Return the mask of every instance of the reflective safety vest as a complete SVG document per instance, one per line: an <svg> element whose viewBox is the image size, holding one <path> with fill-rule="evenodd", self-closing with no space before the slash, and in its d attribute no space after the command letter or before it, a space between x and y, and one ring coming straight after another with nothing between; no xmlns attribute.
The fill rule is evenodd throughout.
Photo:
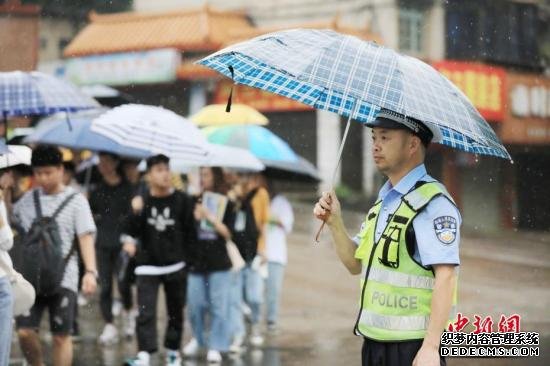
<svg viewBox="0 0 550 366"><path fill-rule="evenodd" d="M375 243L376 226L381 206L381 201L376 202L367 215L365 225L361 233L361 241L354 256L361 260L363 269L361 284L361 306L355 329L355 334L379 341L397 341L423 339L427 329L431 311L432 290L435 280L434 273L430 268L424 267L413 258L415 237L412 224L413 220L428 204L431 200L439 196L444 196L454 203L444 186L437 182L419 182L415 189L403 196L397 210L390 216L380 239ZM453 298L453 306L449 318L451 322L456 316L457 287L455 282Z"/></svg>

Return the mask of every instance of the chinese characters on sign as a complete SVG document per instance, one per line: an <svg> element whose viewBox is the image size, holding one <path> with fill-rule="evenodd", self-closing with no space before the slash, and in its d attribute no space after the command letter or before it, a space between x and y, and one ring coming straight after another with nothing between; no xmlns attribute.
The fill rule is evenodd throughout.
<svg viewBox="0 0 550 366"><path fill-rule="evenodd" d="M501 315L498 322L495 327L491 316L482 317L476 314L471 322L469 318L458 312L456 321L448 325L448 331L441 334L441 347L440 352L442 356L461 357L530 357L539 355L539 334L535 332L521 332L520 325L521 318L518 314L514 314L508 317ZM464 332L466 325L471 324L475 329L469 333Z"/></svg>
<svg viewBox="0 0 550 366"><path fill-rule="evenodd" d="M506 76L506 71L498 67L491 67L483 64L449 61L443 61L432 64L434 67L444 75L460 89L470 100L484 118L490 121L502 121L505 116Z"/></svg>
<svg viewBox="0 0 550 366"><path fill-rule="evenodd" d="M500 134L503 142L508 143L537 144L546 144L550 143L550 78L540 75L528 74L508 73L507 80L510 92L508 98L508 112L506 120L501 127Z"/></svg>

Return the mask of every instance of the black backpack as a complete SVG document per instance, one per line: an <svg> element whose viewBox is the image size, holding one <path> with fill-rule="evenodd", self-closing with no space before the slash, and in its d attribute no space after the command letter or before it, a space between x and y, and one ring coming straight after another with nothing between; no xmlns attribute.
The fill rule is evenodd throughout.
<svg viewBox="0 0 550 366"><path fill-rule="evenodd" d="M74 240L72 246L66 257L62 257L62 242L60 233L56 218L60 213L78 193L73 193L64 200L50 217L43 216L39 197L39 191L35 190L33 194L36 217L33 221L30 228L24 235L21 241L22 245L22 258L19 270L22 274L33 286L39 295L49 295L57 293L60 287L68 260L74 254L76 246Z"/></svg>
<svg viewBox="0 0 550 366"><path fill-rule="evenodd" d="M232 239L237 246L243 258L247 263L253 260L257 253L258 240L260 233L255 220L254 213L251 202L258 190L255 190L251 192L244 198L240 207L236 212L232 233Z"/></svg>

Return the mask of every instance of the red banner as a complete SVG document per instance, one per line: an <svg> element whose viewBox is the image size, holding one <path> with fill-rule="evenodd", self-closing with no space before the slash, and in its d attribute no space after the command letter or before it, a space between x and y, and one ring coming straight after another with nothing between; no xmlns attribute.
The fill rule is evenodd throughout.
<svg viewBox="0 0 550 366"><path fill-rule="evenodd" d="M503 121L506 114L506 73L505 69L477 63L450 61L441 61L433 64L433 66L455 84L470 100L484 118L490 121Z"/></svg>

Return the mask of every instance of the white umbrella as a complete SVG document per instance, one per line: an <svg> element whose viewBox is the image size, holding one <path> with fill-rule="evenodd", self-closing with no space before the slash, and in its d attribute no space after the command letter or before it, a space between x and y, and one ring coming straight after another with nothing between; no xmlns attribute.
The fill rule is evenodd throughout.
<svg viewBox="0 0 550 366"><path fill-rule="evenodd" d="M239 170L256 171L260 171L266 169L263 163L251 153L245 149L220 145L209 144L210 155L208 161L200 166L221 167ZM198 166L181 159L173 159L170 164L172 169L179 172L187 172L191 167Z"/></svg>
<svg viewBox="0 0 550 366"><path fill-rule="evenodd" d="M184 174L188 173L194 168L201 166L216 167L220 167L238 170L249 171L261 171L265 169L265 165L257 158L247 150L240 148L219 145L209 144L210 153L208 161L201 164L191 163L182 159L170 159L170 166L173 171ZM145 161L142 161L139 166L140 171L145 171L146 168Z"/></svg>
<svg viewBox="0 0 550 366"><path fill-rule="evenodd" d="M207 163L209 158L209 147L205 138L198 128L191 122L173 112L160 107L136 104L127 104L112 109L101 115L92 122L91 130L109 138L124 146L148 151L152 154L164 154L173 159L180 159L198 165Z"/></svg>
<svg viewBox="0 0 550 366"><path fill-rule="evenodd" d="M31 161L32 151L29 147L20 145L8 145L9 152L0 156L0 169L4 169L10 167L23 164L26 165L31 165Z"/></svg>

